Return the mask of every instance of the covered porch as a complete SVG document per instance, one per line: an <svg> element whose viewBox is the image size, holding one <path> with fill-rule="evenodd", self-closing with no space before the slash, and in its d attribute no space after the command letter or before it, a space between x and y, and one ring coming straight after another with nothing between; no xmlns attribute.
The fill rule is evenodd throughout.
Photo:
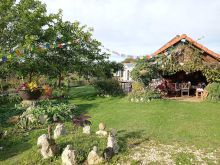
<svg viewBox="0 0 220 165"><path fill-rule="evenodd" d="M203 75L201 71L192 72L190 73L183 71L179 71L172 75L167 75L163 76L164 80L165 80L164 84L167 89L167 96L170 97L181 97L186 96L191 97L196 96L194 97L200 98L205 97L205 94L204 89L208 83L205 76Z"/></svg>

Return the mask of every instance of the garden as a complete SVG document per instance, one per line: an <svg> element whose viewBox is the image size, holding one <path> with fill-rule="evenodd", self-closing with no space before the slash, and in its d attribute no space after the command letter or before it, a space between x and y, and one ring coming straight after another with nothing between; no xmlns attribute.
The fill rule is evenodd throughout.
<svg viewBox="0 0 220 165"><path fill-rule="evenodd" d="M189 44L184 42L168 50L165 56L161 54L154 56L135 59L135 67L131 74L133 79L132 86L132 91L128 93L124 92L118 79L114 76L116 72L123 70L123 64L110 61L109 54L102 50L103 44L93 37L93 28L83 25L79 22L63 21L62 10L48 15L46 5L37 0L22 0L18 2L7 0L0 3L0 97L0 164L62 164L66 165L83 164L204 164L220 164L220 120L218 120L220 103L220 80L219 63L204 64L200 55L201 51ZM206 82L204 89L206 96L199 102L190 102L170 100L172 76L182 71L187 73L202 72ZM186 61L182 64L177 54L189 55L191 60ZM180 52L180 47L185 52Z"/></svg>

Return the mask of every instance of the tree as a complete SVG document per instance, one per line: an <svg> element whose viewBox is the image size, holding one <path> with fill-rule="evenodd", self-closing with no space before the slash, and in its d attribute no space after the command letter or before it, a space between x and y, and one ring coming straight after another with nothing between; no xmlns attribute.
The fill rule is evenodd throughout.
<svg viewBox="0 0 220 165"><path fill-rule="evenodd" d="M118 63L114 61L109 61L105 60L107 61L103 61L95 64L93 68L92 75L92 76L96 77L100 79L108 79L113 77L113 74L120 70L123 70L124 68L124 67L122 63Z"/></svg>
<svg viewBox="0 0 220 165"><path fill-rule="evenodd" d="M29 81L31 81L34 74L39 73L41 66L41 60L40 56L43 56L45 53L41 51L38 47L39 44L48 41L44 34L44 27L52 24L59 17L59 13L57 14L53 14L47 15L46 6L37 0L21 0L17 4L12 0L7 0L7 3L3 2L0 2L0 6L6 11L4 14L1 14L1 21L3 18L3 23L1 24L0 49L1 53L4 55L12 54L12 58L2 65L1 64L1 68L9 68L4 72L7 77L7 73L14 72L18 75L25 76L29 75Z"/></svg>
<svg viewBox="0 0 220 165"><path fill-rule="evenodd" d="M127 58L120 63L135 63L137 60L131 57L129 57Z"/></svg>
<svg viewBox="0 0 220 165"><path fill-rule="evenodd" d="M106 53L102 53L100 47L101 43L96 40L92 38L92 33L93 29L89 28L85 25L80 25L79 22L74 22L72 23L68 21L64 22L60 19L55 25L47 29L46 34L48 34L53 42L59 44L59 46L50 50L44 58L45 64L46 69L47 67L47 72L50 77L58 77L58 83L59 87L63 76L67 75L68 73L72 73L76 72L82 75L86 76L90 75L91 70L95 63L98 63L106 59L108 55Z"/></svg>

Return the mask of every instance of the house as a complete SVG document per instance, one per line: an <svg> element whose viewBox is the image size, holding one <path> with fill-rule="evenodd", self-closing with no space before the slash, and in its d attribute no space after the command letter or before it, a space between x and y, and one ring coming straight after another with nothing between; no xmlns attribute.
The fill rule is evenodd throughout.
<svg viewBox="0 0 220 165"><path fill-rule="evenodd" d="M133 63L123 63L124 67L124 70L122 71L118 71L115 75L115 77L117 77L119 81L124 82L131 82L132 80L131 76L131 72L134 67L135 64Z"/></svg>
<svg viewBox="0 0 220 165"><path fill-rule="evenodd" d="M191 95L197 94L197 90L199 89L202 91L201 87L206 85L212 80L208 79L207 72L204 68L209 68L209 71L213 70L214 67L220 69L220 55L214 52L200 44L196 41L184 34L178 35L171 40L155 52L154 51L153 56L159 56L168 58L173 63L169 66L166 61L162 61L163 66L165 71L170 71L172 72L163 73L162 76L169 84L173 84L174 91L186 92L188 95L193 94ZM220 78L220 72L215 72L212 74L216 74L216 77ZM184 90L182 90L182 87L176 84L180 84L184 85Z"/></svg>

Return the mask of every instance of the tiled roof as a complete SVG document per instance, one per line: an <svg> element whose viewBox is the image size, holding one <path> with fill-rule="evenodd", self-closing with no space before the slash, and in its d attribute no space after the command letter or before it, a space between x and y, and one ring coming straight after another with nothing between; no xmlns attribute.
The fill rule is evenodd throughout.
<svg viewBox="0 0 220 165"><path fill-rule="evenodd" d="M177 43L183 39L184 39L191 43L198 48L202 50L211 56L219 60L220 60L220 55L210 50L197 42L191 38L186 35L187 34L184 34L180 35L182 36L178 35L171 40L166 44L160 48L160 49L153 53L154 56L155 54L155 56L159 54L167 49Z"/></svg>

